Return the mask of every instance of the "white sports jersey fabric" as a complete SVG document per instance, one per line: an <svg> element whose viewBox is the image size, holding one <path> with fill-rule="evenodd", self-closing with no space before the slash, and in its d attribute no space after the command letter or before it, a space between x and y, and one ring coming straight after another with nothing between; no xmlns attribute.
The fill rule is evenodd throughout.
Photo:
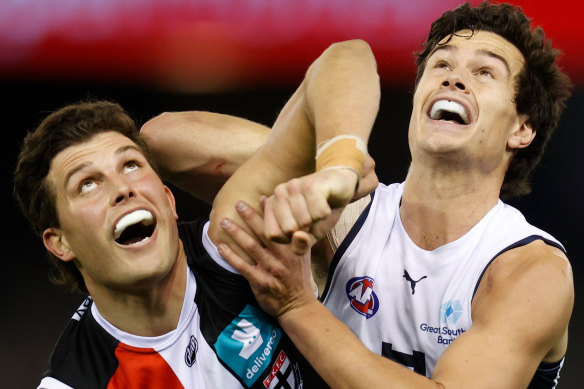
<svg viewBox="0 0 584 389"><path fill-rule="evenodd" d="M451 342L472 326L471 303L475 289L484 271L492 259L507 249L525 244L535 239L540 239L564 249L552 236L528 224L522 214L514 208L499 201L478 224L462 237L433 251L423 250L413 243L403 228L399 214L399 206L404 184L380 185L376 190L369 211L364 212L337 251L323 298L324 305L350 328L369 349L412 368L419 373L430 376L439 357ZM501 331L505 329L505 323L501 323Z"/></svg>
<svg viewBox="0 0 584 389"><path fill-rule="evenodd" d="M214 387L229 388L242 388L241 384L225 368L219 361L214 352L207 342L199 340L204 339L201 332L200 315L195 300L195 295L197 286L193 273L188 270L187 287L179 322L176 329L164 335L155 337L142 337L123 332L113 326L100 315L94 303L91 308L96 321L111 335L125 345L140 349L153 349L166 361L185 388L210 388ZM185 363L186 355L185 349L196 353L195 361L200 363Z"/></svg>

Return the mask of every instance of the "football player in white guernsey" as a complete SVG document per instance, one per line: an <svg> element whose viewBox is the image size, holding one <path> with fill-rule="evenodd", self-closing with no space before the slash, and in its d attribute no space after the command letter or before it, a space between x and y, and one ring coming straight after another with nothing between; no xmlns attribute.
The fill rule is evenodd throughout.
<svg viewBox="0 0 584 389"><path fill-rule="evenodd" d="M272 318L260 311L244 278L236 274L216 253L215 243L231 240L217 225L226 215L236 219L235 199L242 197L259 208L259 196L272 194L275 184L309 173L318 180L318 189L342 206L354 195L366 157L366 144L377 113L380 90L375 60L367 42L356 40L331 45L309 68L304 80L279 115L271 131L262 126L238 124L243 119L228 119L243 132L222 134L223 116L200 112L187 113L190 124L197 131L198 149L188 148L199 159L188 171L196 176L213 176L220 184L255 151L254 155L224 184L214 201L210 222L206 226L178 223L173 194L163 183L150 162L146 139L153 144L173 135L160 131L155 118L139 134L133 121L119 105L105 101L75 103L52 113L26 138L14 173L15 193L21 209L43 241L61 275L61 283L91 296L72 318L58 344L39 388L83 387L88 388L159 388L320 387L324 384L300 355ZM340 163L325 152L318 173L314 173L314 152L319 142L334 138L350 156L350 166L338 169ZM378 184L374 173L359 183L368 193ZM193 189L204 199L210 200L218 186ZM339 121L339 112L348 112L356 106L364 113Z"/></svg>
<svg viewBox="0 0 584 389"><path fill-rule="evenodd" d="M307 258L290 252L301 253L303 245L323 237L322 230L311 229L308 220L323 222L310 207L316 203L301 187L285 184L266 200L263 219L250 207L240 204L237 208L262 244L227 219L222 225L257 262L252 267L224 244L220 246L222 255L249 280L262 307L274 316L302 352L331 386L337 388L555 388L567 348L568 326L573 306L574 292L571 268L562 245L550 235L528 224L519 212L500 200L530 192L527 181L558 121L570 92L570 81L555 63L557 52L552 50L541 29L533 29L521 10L506 4L499 5L484 3L476 7L466 4L445 13L433 25L422 52L418 54L418 74L409 129L409 144L412 160L404 183L378 187L361 216L346 221L352 228L332 259L328 282L321 303L306 285ZM292 240L292 248L275 243Z"/></svg>

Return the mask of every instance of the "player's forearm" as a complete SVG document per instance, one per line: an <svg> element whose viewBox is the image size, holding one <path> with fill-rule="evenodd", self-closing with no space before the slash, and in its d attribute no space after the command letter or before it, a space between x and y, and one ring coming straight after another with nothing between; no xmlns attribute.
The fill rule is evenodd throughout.
<svg viewBox="0 0 584 389"><path fill-rule="evenodd" d="M376 62L372 52L368 44L361 40L353 40L333 44L312 64L306 74L304 86L307 114L309 119L317 130L316 139L317 144L340 134L352 134L361 137L366 144L378 111L380 96L380 85Z"/></svg>
<svg viewBox="0 0 584 389"><path fill-rule="evenodd" d="M141 133L146 136L155 162L163 178L194 195L210 202L220 187L265 141L270 130L268 127L240 118L215 113L198 111L188 111L184 112L170 112L164 113L148 121L142 128Z"/></svg>
<svg viewBox="0 0 584 389"><path fill-rule="evenodd" d="M323 378L333 388L364 389L385 388L441 388L440 385L396 363L369 351L344 324L339 321L317 300L312 303L292 310L279 317L280 324L296 346Z"/></svg>

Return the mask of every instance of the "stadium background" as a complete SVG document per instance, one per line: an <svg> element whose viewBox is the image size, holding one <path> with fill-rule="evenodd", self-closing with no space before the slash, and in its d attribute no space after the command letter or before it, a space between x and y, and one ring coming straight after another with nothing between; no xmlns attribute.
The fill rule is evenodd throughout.
<svg viewBox="0 0 584 389"><path fill-rule="evenodd" d="M49 112L85 97L116 100L130 112L139 124L163 111L208 110L237 115L269 125L300 81L308 65L332 42L355 38L367 39L376 55L383 89L380 111L370 143L370 152L377 161L377 172L382 182L402 181L409 162L406 133L411 107L410 100L415 71L413 52L419 49L432 21L461 2L450 0L275 0L271 1L251 0L3 0L0 4L0 89L2 96L2 142L7 183L3 263L0 278L2 309L0 324L0 386L8 388L32 388L37 384L53 345L81 298L53 287L46 278L46 258L41 242L31 233L12 197L12 173L22 138ZM532 223L552 233L565 244L575 273L576 303L570 329L570 343L560 388L580 388L579 370L583 365L584 323L582 246L579 242L583 217L584 125L580 115L584 112L584 32L579 19L583 5L575 0L539 1L514 1L526 11L535 25L542 25L557 47L565 53L560 62L576 85L557 133L533 178L533 194L513 202ZM180 218L205 217L209 208L178 191Z"/></svg>

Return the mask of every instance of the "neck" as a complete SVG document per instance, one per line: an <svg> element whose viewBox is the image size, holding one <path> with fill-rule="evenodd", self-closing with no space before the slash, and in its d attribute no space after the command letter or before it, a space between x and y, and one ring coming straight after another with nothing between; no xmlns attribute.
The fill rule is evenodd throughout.
<svg viewBox="0 0 584 389"><path fill-rule="evenodd" d="M413 163L406 179L400 210L401 219L405 229L412 240L421 248L427 250L432 250L460 238L482 219L497 203L502 182L502 175L473 175L463 171L450 170L446 172L433 169L418 169Z"/></svg>
<svg viewBox="0 0 584 389"><path fill-rule="evenodd" d="M110 323L122 331L139 336L160 336L173 330L177 327L181 312L186 289L187 271L186 256L181 243L178 258L173 267L163 280L154 287L136 291L122 291L102 290L94 295L92 290L92 297L102 316Z"/></svg>

